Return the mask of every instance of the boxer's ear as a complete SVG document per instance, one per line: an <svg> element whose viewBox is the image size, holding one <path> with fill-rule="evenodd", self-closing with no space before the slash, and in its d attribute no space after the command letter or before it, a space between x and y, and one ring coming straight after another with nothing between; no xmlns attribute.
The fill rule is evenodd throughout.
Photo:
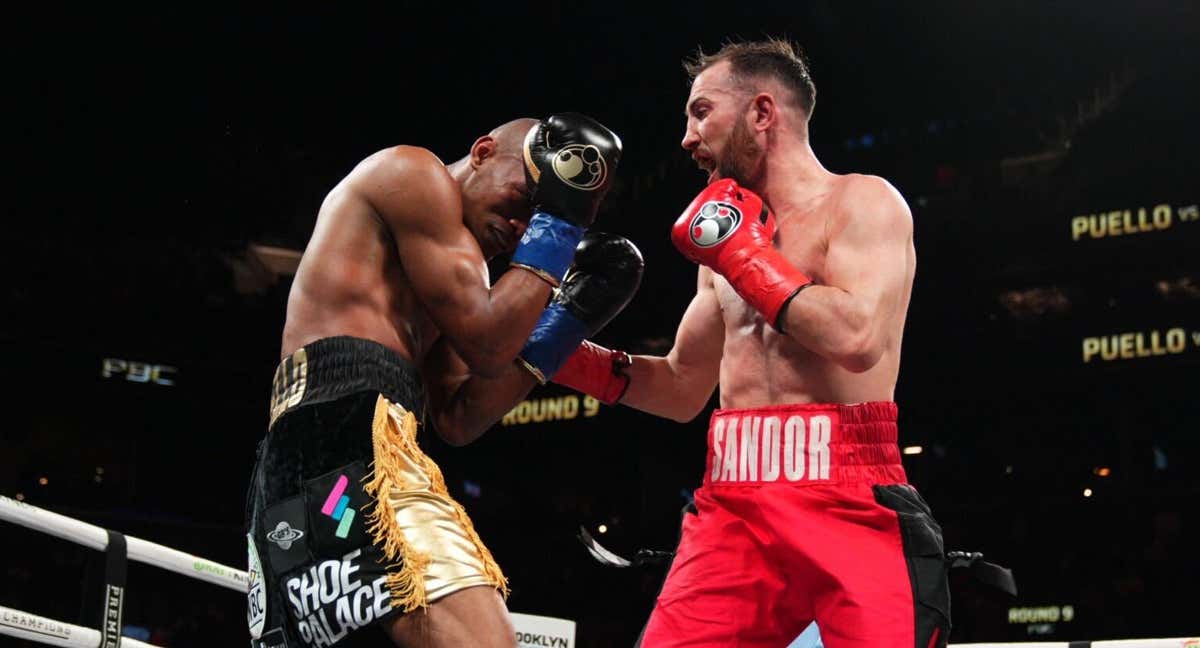
<svg viewBox="0 0 1200 648"><path fill-rule="evenodd" d="M496 139L489 135L485 135L477 139L471 148L469 157L472 168L478 168L483 161L495 155L497 148L497 144Z"/></svg>
<svg viewBox="0 0 1200 648"><path fill-rule="evenodd" d="M752 124L753 128L759 132L763 132L775 125L779 118L778 109L774 96L768 92L760 92L752 99L750 104Z"/></svg>

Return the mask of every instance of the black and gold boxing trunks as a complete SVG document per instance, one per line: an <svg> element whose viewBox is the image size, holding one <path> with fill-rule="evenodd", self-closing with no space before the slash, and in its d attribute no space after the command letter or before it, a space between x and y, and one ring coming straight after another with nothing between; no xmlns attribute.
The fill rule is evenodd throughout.
<svg viewBox="0 0 1200 648"><path fill-rule="evenodd" d="M336 336L310 343L283 360L275 372L268 432L260 444L247 500L248 616L252 648L355 646L384 639L379 631L357 632L377 622L421 607L468 586L492 586L507 595L506 580L460 504L449 496L440 469L417 445L417 431L424 408L423 386L415 366L388 348L368 340Z"/></svg>

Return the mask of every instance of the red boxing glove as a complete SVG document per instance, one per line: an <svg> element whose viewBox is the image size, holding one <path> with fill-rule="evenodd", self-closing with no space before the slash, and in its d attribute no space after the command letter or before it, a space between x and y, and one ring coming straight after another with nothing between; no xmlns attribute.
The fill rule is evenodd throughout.
<svg viewBox="0 0 1200 648"><path fill-rule="evenodd" d="M624 370L631 365L631 359L625 352L611 350L584 340L553 376L552 381L592 396L609 405L613 405L622 397L628 386L630 378Z"/></svg>
<svg viewBox="0 0 1200 648"><path fill-rule="evenodd" d="M814 282L792 265L772 246L775 227L774 216L759 196L741 187L732 179L722 179L710 184L697 196L674 224L671 235L674 244L686 258L710 268L727 279L741 297L762 314L771 325L779 330L778 319L784 306L798 291Z"/></svg>

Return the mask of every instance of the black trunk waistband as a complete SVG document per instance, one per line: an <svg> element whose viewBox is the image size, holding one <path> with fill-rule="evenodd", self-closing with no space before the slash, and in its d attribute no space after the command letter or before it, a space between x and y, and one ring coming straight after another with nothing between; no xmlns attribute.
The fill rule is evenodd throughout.
<svg viewBox="0 0 1200 648"><path fill-rule="evenodd" d="M369 391L378 392L422 418L425 398L423 384L416 367L394 351L376 342L347 335L318 340L306 345L281 361L275 372L272 388L270 426L286 412L306 404L326 402L354 393Z"/></svg>

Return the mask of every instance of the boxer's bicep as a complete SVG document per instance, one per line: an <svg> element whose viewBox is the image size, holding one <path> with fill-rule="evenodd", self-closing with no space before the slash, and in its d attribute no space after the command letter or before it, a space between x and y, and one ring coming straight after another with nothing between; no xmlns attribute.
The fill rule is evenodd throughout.
<svg viewBox="0 0 1200 648"><path fill-rule="evenodd" d="M458 338L462 324L469 323L473 314L486 307L489 296L486 267L480 248L462 222L461 197L451 178L443 170L427 164L410 164L394 172L397 177L384 176L375 180L380 184L369 188L373 205L391 233L402 266L416 296L438 328L453 338Z"/></svg>
<svg viewBox="0 0 1200 648"><path fill-rule="evenodd" d="M415 232L396 242L405 272L418 299L437 328L453 341L460 342L466 337L487 327L480 321L486 314L490 299L486 265L473 238L463 227L461 233L451 232L445 235Z"/></svg>
<svg viewBox="0 0 1200 648"><path fill-rule="evenodd" d="M724 338L724 325L719 304L714 287L712 271L702 266L698 271L697 291L681 320L674 345L667 357L673 371L680 379L701 385L711 382L710 390L715 387L718 378Z"/></svg>
<svg viewBox="0 0 1200 648"><path fill-rule="evenodd" d="M862 328L871 339L882 336L900 304L908 271L907 265L908 253L912 240L912 216L902 197L887 183L878 179L866 179L848 199L842 218L830 235L823 282L844 292L849 299L844 316L857 328Z"/></svg>
<svg viewBox="0 0 1200 648"><path fill-rule="evenodd" d="M391 235L406 279L425 313L476 375L495 375L505 371L522 347L551 293L551 286L533 272L508 272L491 287L482 250L463 222L461 189L435 156L421 149L398 147L405 150L383 156L357 179L357 184Z"/></svg>
<svg viewBox="0 0 1200 648"><path fill-rule="evenodd" d="M864 372L874 367L883 356L904 292L912 233L911 215L901 196L885 180L864 176L855 180L830 218L825 261L817 283L799 292L787 305L785 329L788 335L805 347L853 372Z"/></svg>

